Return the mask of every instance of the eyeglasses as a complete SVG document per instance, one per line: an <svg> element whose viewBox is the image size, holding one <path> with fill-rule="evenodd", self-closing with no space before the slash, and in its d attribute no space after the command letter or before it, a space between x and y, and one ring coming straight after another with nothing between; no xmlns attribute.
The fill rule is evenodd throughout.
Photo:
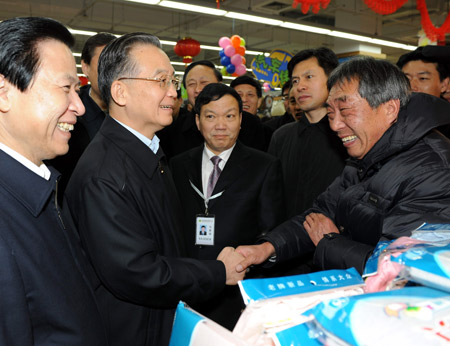
<svg viewBox="0 0 450 346"><path fill-rule="evenodd" d="M174 86L176 90L180 90L180 80L177 78L171 78L168 76L162 76L164 77L156 78L149 78L129 77L122 77L117 80L124 80L128 80L126 79L133 80L154 81L159 82L162 89L167 89L172 85Z"/></svg>

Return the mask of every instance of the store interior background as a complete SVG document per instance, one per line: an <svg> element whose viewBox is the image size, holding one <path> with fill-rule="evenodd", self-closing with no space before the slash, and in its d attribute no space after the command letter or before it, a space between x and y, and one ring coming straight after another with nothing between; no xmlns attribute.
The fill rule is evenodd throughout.
<svg viewBox="0 0 450 346"><path fill-rule="evenodd" d="M195 38L201 45L213 47L208 49L203 48L200 53L194 60L208 59L220 66L218 39L223 36L239 35L246 40L246 50L254 54L246 54L247 68L257 52L269 53L272 49L283 49L293 54L304 49L325 46L340 54L360 52L369 52L373 55L385 58L395 63L399 56L410 50L370 44L362 41L344 39L328 35L318 34L267 24L267 20L259 22L250 22L233 18L183 10L179 7L175 8L163 7L162 3L154 5L122 0L0 0L0 20L18 16L44 16L56 19L72 29L90 31L94 33L104 31L120 35L128 32L141 31L152 33L163 40L163 48L174 64L175 69L181 73L184 69L183 59L175 54L173 48L176 41L185 37ZM421 15L417 9L415 0L409 0L392 15L380 15L368 8L362 0L331 0L327 8L315 14L310 10L307 14L303 14L299 6L294 9L291 0L220 0L220 9L225 11L264 17L264 18L334 30L417 46L421 28ZM449 13L450 0L425 0L431 20L437 28L441 25ZM216 0L184 0L179 2L207 7L213 10L217 9ZM85 40L90 36L75 34L76 40L75 53L80 53ZM76 54L77 64L80 64L80 57ZM80 66L77 71L81 73Z"/></svg>

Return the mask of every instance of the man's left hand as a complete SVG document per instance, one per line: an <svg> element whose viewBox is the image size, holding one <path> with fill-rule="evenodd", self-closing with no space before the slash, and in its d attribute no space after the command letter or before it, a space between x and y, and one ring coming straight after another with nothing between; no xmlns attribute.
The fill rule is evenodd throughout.
<svg viewBox="0 0 450 346"><path fill-rule="evenodd" d="M303 224L304 227L313 243L317 246L320 240L323 238L324 234L333 233L339 233L338 229L332 220L326 216L320 213L312 213L307 215Z"/></svg>

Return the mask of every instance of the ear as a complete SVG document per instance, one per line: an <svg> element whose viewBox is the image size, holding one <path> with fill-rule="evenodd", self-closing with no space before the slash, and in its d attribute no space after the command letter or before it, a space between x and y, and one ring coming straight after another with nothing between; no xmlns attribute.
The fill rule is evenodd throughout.
<svg viewBox="0 0 450 346"><path fill-rule="evenodd" d="M122 107L126 105L128 93L126 85L122 82L117 80L112 83L111 88L111 95L112 99L117 105L122 106Z"/></svg>
<svg viewBox="0 0 450 346"><path fill-rule="evenodd" d="M11 99L9 93L10 89L11 91L11 86L4 76L0 74L0 112L2 113L6 113L10 111L11 107Z"/></svg>
<svg viewBox="0 0 450 346"><path fill-rule="evenodd" d="M197 127L197 128L200 132L200 123L199 116L200 115L196 114L195 119Z"/></svg>
<svg viewBox="0 0 450 346"><path fill-rule="evenodd" d="M239 113L239 118L240 116L239 123L241 127L242 124L242 113Z"/></svg>
<svg viewBox="0 0 450 346"><path fill-rule="evenodd" d="M81 60L81 65L83 74L89 79L90 77L89 78L90 72L90 65L89 65L83 60Z"/></svg>
<svg viewBox="0 0 450 346"><path fill-rule="evenodd" d="M390 124L392 124L396 122L398 117L398 114L400 110L400 102L399 98L394 100L390 100L383 104L383 106L385 110L386 117Z"/></svg>
<svg viewBox="0 0 450 346"><path fill-rule="evenodd" d="M440 81L440 92L441 94L445 92L446 91L448 86L450 82L450 77L445 78L441 83Z"/></svg>
<svg viewBox="0 0 450 346"><path fill-rule="evenodd" d="M257 108L259 109L262 103L262 97L260 97L259 99L258 97Z"/></svg>

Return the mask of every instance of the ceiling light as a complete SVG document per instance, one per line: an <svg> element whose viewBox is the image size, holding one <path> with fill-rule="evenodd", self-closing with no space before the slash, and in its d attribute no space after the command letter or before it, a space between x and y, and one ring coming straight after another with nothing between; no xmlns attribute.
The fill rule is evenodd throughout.
<svg viewBox="0 0 450 346"><path fill-rule="evenodd" d="M155 5L159 3L162 0L124 0L126 1L139 3L151 5Z"/></svg>
<svg viewBox="0 0 450 346"><path fill-rule="evenodd" d="M329 34L332 30L315 27L300 24L289 22L283 22L280 26L285 28L303 31L321 34Z"/></svg>
<svg viewBox="0 0 450 346"><path fill-rule="evenodd" d="M163 44L168 45L172 45L174 46L178 43L174 41L160 40L160 43Z"/></svg>
<svg viewBox="0 0 450 346"><path fill-rule="evenodd" d="M328 35L336 37L341 38L359 41L366 42L370 40L370 37L366 37L366 36L352 34L338 31L332 30Z"/></svg>
<svg viewBox="0 0 450 346"><path fill-rule="evenodd" d="M68 28L69 32L73 34L84 35L88 36L92 36L97 34L97 32L89 31L79 30Z"/></svg>
<svg viewBox="0 0 450 346"><path fill-rule="evenodd" d="M223 16L227 13L227 11L218 9L216 9L209 7L194 5L177 2L173 1L168 1L164 0L159 3L159 6L167 7L179 10L189 11L206 14L210 15Z"/></svg>
<svg viewBox="0 0 450 346"><path fill-rule="evenodd" d="M414 46L405 44L389 41L384 40L376 39L371 38L368 42L374 44L375 44L392 47L394 48L398 48L412 51L416 49L418 47Z"/></svg>
<svg viewBox="0 0 450 346"><path fill-rule="evenodd" d="M246 21L255 22L262 24L272 25L274 26L278 26L284 22L280 20L269 19L271 18L269 18L256 16L244 14L242 13L232 12L228 12L225 16L225 17L242 20Z"/></svg>

